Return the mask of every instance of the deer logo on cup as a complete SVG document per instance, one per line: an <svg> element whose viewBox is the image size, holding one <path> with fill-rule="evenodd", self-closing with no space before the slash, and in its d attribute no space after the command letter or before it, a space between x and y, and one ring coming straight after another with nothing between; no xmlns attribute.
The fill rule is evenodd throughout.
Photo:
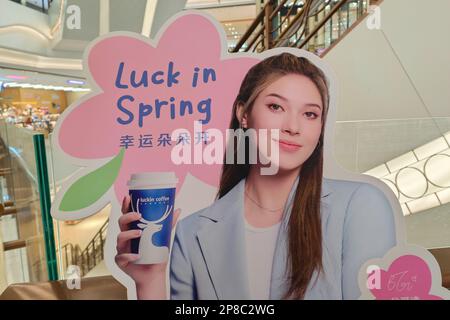
<svg viewBox="0 0 450 320"><path fill-rule="evenodd" d="M153 235L161 230L163 226L162 224L159 224L167 218L171 212L172 206L166 206L166 209L163 215L158 219L154 221L149 221L143 218L139 219L140 223L136 226L143 230L139 244L139 253L141 257L140 260L148 261L152 263L157 263L167 261L169 255L169 251L168 247L164 246L160 247L154 245L152 239ZM139 213L139 205L140 199L138 199L136 203L136 212Z"/></svg>

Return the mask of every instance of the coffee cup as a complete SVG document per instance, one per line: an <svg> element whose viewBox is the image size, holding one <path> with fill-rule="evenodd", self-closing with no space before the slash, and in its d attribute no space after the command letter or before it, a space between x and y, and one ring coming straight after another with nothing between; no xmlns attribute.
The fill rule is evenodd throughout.
<svg viewBox="0 0 450 320"><path fill-rule="evenodd" d="M176 187L178 180L174 172L149 172L147 173L139 173L133 174L128 182L130 199L131 199L131 210L141 214L141 219L130 224L130 229L138 229L142 230L141 238L131 240L131 252L140 255L139 259L134 263L139 264L156 264L168 261L169 253Z"/></svg>

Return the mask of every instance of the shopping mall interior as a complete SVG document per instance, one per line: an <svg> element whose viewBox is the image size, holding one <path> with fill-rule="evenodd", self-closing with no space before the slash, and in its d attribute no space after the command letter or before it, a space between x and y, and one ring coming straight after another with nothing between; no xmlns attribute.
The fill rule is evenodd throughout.
<svg viewBox="0 0 450 320"><path fill-rule="evenodd" d="M93 91L83 68L83 53L91 41L112 31L129 31L153 38L162 25L174 14L187 10L201 11L215 18L223 28L230 53L259 52L276 47L294 47L307 50L321 57L333 69L339 84L333 151L336 162L350 172L369 175L381 180L392 190L400 203L405 221L407 242L429 249L439 263L444 287L450 288L450 41L448 37L450 2L442 0L178 0L0 0L0 294L9 288L17 295L28 286L40 284L44 287L51 281L65 281L69 265L78 265L83 278L107 282L112 281L104 260L104 245L108 229L110 206L106 206L96 214L82 220L56 221L50 214L51 201L63 183L72 177L79 168L69 163L51 144L52 133L58 119L68 107Z"/></svg>

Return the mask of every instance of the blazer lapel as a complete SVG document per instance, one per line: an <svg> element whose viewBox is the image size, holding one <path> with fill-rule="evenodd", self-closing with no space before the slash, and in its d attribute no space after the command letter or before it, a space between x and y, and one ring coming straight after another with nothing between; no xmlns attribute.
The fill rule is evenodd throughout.
<svg viewBox="0 0 450 320"><path fill-rule="evenodd" d="M246 300L250 299L250 292L248 279L245 244L245 221L243 216L245 179L243 179L222 198L215 202L213 206L200 215L207 220L198 232L197 236L209 275L218 299L231 299ZM288 225L292 207L292 202L299 179L297 178L290 192L277 239L272 267L270 291L270 299L280 300L288 287L286 268L288 242ZM322 207L321 214L322 232L324 240L330 209L326 198L332 191L325 178L322 185L321 203Z"/></svg>
<svg viewBox="0 0 450 320"><path fill-rule="evenodd" d="M288 203L283 214L283 218L277 239L277 242L272 267L270 294L270 300L278 300L282 299L284 294L288 288L288 282L286 266L287 266L288 240L288 226L293 202L292 202L299 180L298 176L290 192L287 203ZM327 202L327 196L332 192L326 180L324 179L322 184L321 203L321 216L322 234L324 239L324 237L330 211Z"/></svg>
<svg viewBox="0 0 450 320"><path fill-rule="evenodd" d="M243 213L245 179L242 179L233 189L222 198L215 202L215 204L201 216L209 219L197 233L197 236L206 265L215 291L218 299L250 299L250 294L247 271L245 245L245 227Z"/></svg>

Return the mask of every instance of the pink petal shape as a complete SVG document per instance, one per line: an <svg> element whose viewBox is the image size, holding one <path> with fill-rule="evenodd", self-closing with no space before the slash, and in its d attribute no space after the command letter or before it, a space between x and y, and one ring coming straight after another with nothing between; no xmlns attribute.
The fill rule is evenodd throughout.
<svg viewBox="0 0 450 320"><path fill-rule="evenodd" d="M91 49L88 56L88 67L93 79L103 92L93 93L92 97L78 105L59 123L59 144L65 153L79 159L98 159L111 157L119 153L121 137L128 135L134 137L134 146L130 146L126 151L121 169L114 186L118 200L127 192L126 182L132 173L154 171L175 171L179 179L178 188L182 185L185 175L189 172L204 182L214 186L218 185L221 165L194 164L177 166L171 160L171 147L157 146L160 135L164 133L170 134L174 129L187 128L194 140L193 125L195 120L206 120L206 114L197 109L198 102L211 98L211 117L209 122L203 126L203 132L212 127L221 130L224 137L231 118L232 105L239 89L240 84L248 69L259 61L255 58L226 56L223 60L220 35L215 26L208 18L197 14L185 14L173 22L166 30L155 47L137 35L114 34L96 43ZM145 70L150 75L159 70L167 74L169 62L173 62L173 70L179 72L178 83L173 85L148 83L147 87L131 88L130 83L130 74L135 69L138 81ZM214 69L217 80L205 83L199 81L197 87L193 88L192 81L196 66L200 69L200 78L205 67ZM119 124L118 118L125 120L129 117L118 108L117 101L124 95L131 95L135 101L125 101L123 105L134 114L134 121L129 124ZM155 99L171 102L170 97L175 98L174 119L168 105L161 108L160 117L156 118ZM138 124L138 112L140 102L152 106L152 113L143 119L142 128ZM192 114L186 113L182 116L179 107L180 100L190 100L194 108ZM117 88L115 83L121 62L125 63L121 83L130 86L126 89ZM138 148L140 135L152 135L152 147ZM166 75L162 79L167 80Z"/></svg>

